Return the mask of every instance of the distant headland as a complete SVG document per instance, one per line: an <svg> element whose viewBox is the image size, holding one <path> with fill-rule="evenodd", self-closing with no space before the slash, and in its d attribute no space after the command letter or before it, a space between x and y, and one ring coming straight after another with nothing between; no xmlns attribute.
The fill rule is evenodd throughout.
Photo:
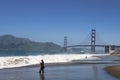
<svg viewBox="0 0 120 80"><path fill-rule="evenodd" d="M13 36L14 35L6 34L8 35L4 35L0 36L0 51L10 51L8 50L13 51L59 51L63 48L61 46L52 42L41 42L31 41L30 39L26 38L21 38Z"/></svg>

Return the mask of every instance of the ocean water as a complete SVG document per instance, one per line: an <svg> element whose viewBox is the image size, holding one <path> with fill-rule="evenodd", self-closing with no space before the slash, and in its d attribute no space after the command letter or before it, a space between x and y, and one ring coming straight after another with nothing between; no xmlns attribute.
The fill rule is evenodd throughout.
<svg viewBox="0 0 120 80"><path fill-rule="evenodd" d="M39 64L42 58L45 62L46 63L61 63L70 62L74 60L85 60L87 55L87 59L91 60L94 59L95 59L95 60L100 58L96 57L91 57L94 56L98 55L100 56L104 54L96 54L86 53L82 54L73 52L74 53L66 53L54 52L50 52L34 51L1 51L0 54L0 69L9 68L11 68L25 66Z"/></svg>
<svg viewBox="0 0 120 80"><path fill-rule="evenodd" d="M4 57L13 56L26 56L35 55L39 55L52 54L59 54L59 52L50 52L36 51L0 51L0 57Z"/></svg>

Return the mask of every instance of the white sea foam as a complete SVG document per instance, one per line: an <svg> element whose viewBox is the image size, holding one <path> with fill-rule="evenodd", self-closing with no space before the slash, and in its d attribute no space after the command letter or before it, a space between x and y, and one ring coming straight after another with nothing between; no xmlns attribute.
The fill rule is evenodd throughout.
<svg viewBox="0 0 120 80"><path fill-rule="evenodd" d="M99 56L110 55L108 54L55 54L53 55L45 55L31 56L21 56L7 57L0 57L0 69L7 68L11 68L25 66L37 64L39 64L40 60L43 59L44 59L45 63L58 63L65 62L69 62L73 60L86 60L86 56L87 56L87 60L99 60L100 58L94 56Z"/></svg>

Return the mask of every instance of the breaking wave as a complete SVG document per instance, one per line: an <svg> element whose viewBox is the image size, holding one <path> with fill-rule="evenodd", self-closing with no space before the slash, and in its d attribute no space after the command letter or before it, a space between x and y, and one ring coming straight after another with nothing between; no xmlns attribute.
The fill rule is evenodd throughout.
<svg viewBox="0 0 120 80"><path fill-rule="evenodd" d="M48 55L43 55L29 56L13 56L9 57L11 56L5 57L0 57L0 69L6 68L10 68L19 67L31 65L39 64L42 58L43 60L44 58L45 63L58 63L69 62L73 60L85 60L87 55L87 59L91 60L94 59L95 60L100 58L96 57L91 57L97 55L97 56L100 55L98 56L104 55L106 54L46 54Z"/></svg>

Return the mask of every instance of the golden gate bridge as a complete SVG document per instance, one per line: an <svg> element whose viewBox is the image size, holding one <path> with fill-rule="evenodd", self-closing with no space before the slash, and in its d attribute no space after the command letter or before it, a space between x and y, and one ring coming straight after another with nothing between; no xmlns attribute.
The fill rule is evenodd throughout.
<svg viewBox="0 0 120 80"><path fill-rule="evenodd" d="M113 45L99 44L100 45L96 44L96 31L97 30L93 29L91 31L91 44L87 45L82 45L84 44L78 45L70 45L68 46L67 40L67 36L64 37L64 50L67 51L67 48L80 47L90 47L91 48L91 52L94 53L95 53L96 49L95 51L96 47L103 47L105 51L105 53L110 53L110 52L115 50L119 48L120 48L120 45Z"/></svg>

